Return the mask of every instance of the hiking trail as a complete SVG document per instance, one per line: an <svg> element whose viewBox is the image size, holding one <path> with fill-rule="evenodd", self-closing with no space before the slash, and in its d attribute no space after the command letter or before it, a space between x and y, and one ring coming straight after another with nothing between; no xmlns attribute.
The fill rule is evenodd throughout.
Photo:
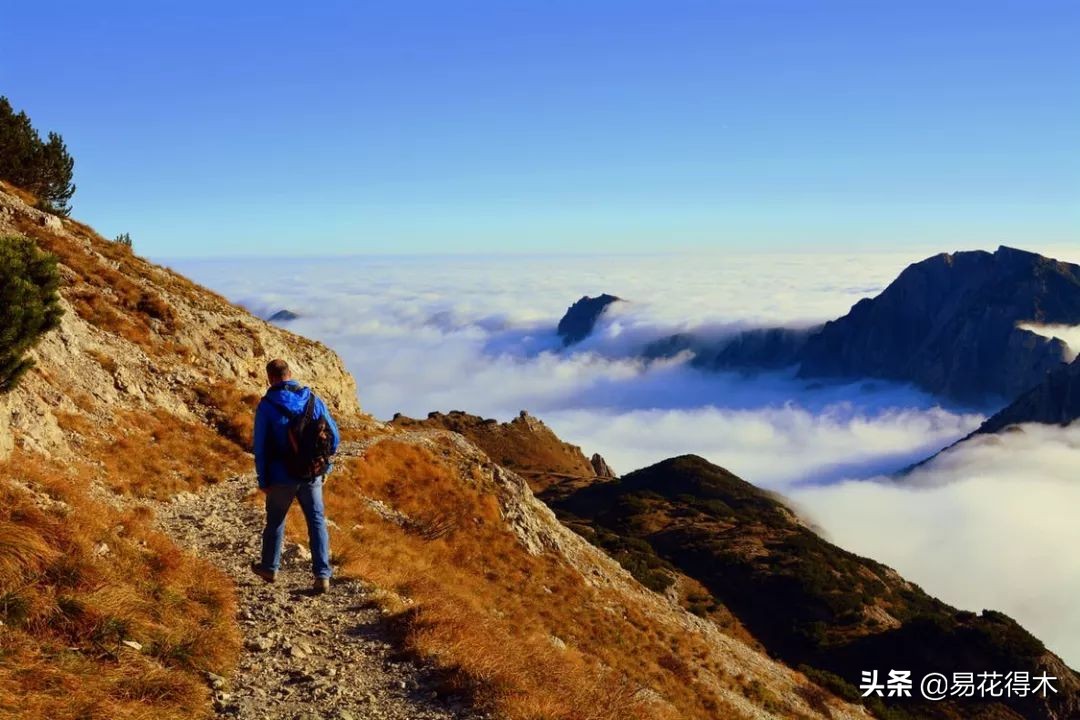
<svg viewBox="0 0 1080 720"><path fill-rule="evenodd" d="M258 557L264 517L262 507L248 499L257 485L253 474L248 474L154 505L159 526L181 546L211 561L236 583L238 623L243 637L242 654L231 679L208 675L218 717L253 720L486 720L489 716L471 709L464 698L444 698L435 693L437 682L433 671L401 657L383 614L371 597L374 587L362 581L335 577L328 594L317 596L311 593L310 556L305 547L287 539L276 583L268 584L253 574L249 564ZM340 455L360 455L373 441L343 444ZM326 492L334 492L331 473Z"/></svg>

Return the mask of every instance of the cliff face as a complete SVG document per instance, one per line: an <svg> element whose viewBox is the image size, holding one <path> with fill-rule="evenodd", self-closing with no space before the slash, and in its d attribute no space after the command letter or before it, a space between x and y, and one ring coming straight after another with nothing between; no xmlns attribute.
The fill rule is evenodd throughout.
<svg viewBox="0 0 1080 720"><path fill-rule="evenodd" d="M995 253L971 252L938 255L910 266L876 298L859 301L846 316L831 322L809 338L799 357L802 377L875 377L912 382L930 392L964 401L983 402L989 398L1013 398L1039 383L1047 373L1065 360L1069 349L1061 340L1045 338L1016 326L1022 322L1080 325L1080 266L1001 246Z"/></svg>

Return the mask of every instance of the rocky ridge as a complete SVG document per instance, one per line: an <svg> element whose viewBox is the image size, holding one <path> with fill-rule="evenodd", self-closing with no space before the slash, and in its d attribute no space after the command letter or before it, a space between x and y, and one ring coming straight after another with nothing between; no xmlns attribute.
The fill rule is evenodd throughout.
<svg viewBox="0 0 1080 720"><path fill-rule="evenodd" d="M1003 245L994 252L974 251L943 253L910 265L876 297L859 300L845 316L810 329L768 328L748 330L711 344L686 332L650 343L642 352L645 358L668 357L688 349L695 354L693 365L708 370L760 371L796 367L801 378L876 378L911 383L928 392L963 403L981 406L1009 401L1041 382L1046 374L1069 358L1069 348L1061 339L1045 337L1021 326L1027 323L1042 325L1080 325L1080 267Z"/></svg>

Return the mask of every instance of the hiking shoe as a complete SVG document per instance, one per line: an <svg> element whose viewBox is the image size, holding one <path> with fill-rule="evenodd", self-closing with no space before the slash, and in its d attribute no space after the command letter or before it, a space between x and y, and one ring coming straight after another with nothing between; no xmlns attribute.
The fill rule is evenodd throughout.
<svg viewBox="0 0 1080 720"><path fill-rule="evenodd" d="M272 583L275 582L276 576L276 572L265 569L259 563L252 563L251 570L258 576L268 583Z"/></svg>
<svg viewBox="0 0 1080 720"><path fill-rule="evenodd" d="M313 585L313 590L314 594L325 594L329 589L329 578L315 578Z"/></svg>

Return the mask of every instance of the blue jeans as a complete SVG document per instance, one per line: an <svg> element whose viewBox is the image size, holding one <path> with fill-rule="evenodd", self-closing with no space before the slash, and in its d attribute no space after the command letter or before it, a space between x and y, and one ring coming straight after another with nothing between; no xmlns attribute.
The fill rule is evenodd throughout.
<svg viewBox="0 0 1080 720"><path fill-rule="evenodd" d="M312 570L315 578L329 578L332 574L329 561L329 541L322 493L323 477L314 481L285 485L271 485L265 499L266 523L262 538L262 550L261 565L264 569L277 572L280 562L286 515L294 498L298 500L306 519L309 537L309 545L312 557Z"/></svg>

